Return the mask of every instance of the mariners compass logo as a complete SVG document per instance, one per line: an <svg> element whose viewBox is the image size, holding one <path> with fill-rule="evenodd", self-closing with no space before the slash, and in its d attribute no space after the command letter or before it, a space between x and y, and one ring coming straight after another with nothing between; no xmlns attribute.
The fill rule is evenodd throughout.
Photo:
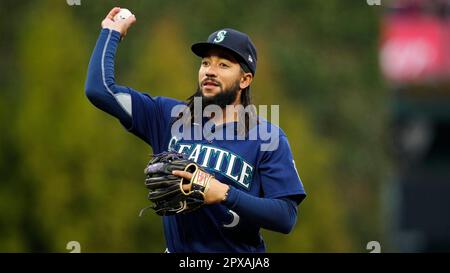
<svg viewBox="0 0 450 273"><path fill-rule="evenodd" d="M224 40L227 33L227 31L223 30L222 30L218 32L214 40L212 41L215 43L219 43L223 41Z"/></svg>

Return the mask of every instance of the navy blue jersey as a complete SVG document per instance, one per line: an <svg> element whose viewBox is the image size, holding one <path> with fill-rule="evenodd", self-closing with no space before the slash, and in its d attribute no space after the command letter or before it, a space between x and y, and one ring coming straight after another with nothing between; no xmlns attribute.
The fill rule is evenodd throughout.
<svg viewBox="0 0 450 273"><path fill-rule="evenodd" d="M181 101L166 97L154 97L131 88L116 85L114 81L114 58L116 49L120 39L120 33L103 28L91 59L86 86L86 94L94 105L118 118L126 129L143 140L151 146L154 154L169 150L183 153L203 167L221 182L230 185L229 196L226 201L219 204L207 205L191 213L163 217L164 233L168 252L265 252L265 245L260 233L261 227L277 231L288 233L295 223L297 214L297 206L306 195L295 165L287 137L280 128L263 119L249 131L249 135L258 135L261 126L266 131L275 133L277 138L274 149L269 150L260 148L269 141L258 137L252 140L229 140L207 139L202 130L203 126L208 119L204 118L200 124L196 123L187 129L201 131L201 140L184 139L180 133L172 133L172 126L176 119L170 115L174 106L186 104ZM231 123L226 123L212 128L216 134L225 134L225 129Z"/></svg>

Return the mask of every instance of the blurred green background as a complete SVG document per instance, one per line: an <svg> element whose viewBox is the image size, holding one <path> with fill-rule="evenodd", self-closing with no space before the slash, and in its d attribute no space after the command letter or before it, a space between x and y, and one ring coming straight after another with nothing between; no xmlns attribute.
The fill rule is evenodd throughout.
<svg viewBox="0 0 450 273"><path fill-rule="evenodd" d="M268 252L368 252L365 245L372 240L380 241L383 251L390 248L384 229L381 188L388 180L390 169L387 135L389 105L388 94L379 72L378 57L378 38L380 7L367 5L366 1L310 0L256 1L226 0L222 1L178 0L81 1L81 6L71 6L64 0L16 1L2 0L0 4L0 231L0 252L68 252L65 245L70 241L80 241L82 252L161 252L165 249L161 219L153 213L147 212L144 217L138 217L139 210L147 205L147 192L143 184L143 170L151 152L150 147L124 130L118 121L95 108L85 97L84 86L89 59L100 31L100 22L113 6L127 7L136 15L137 21L119 47L116 62L116 82L150 94L185 99L193 92L196 85L199 60L190 50L191 43L206 39L211 32L224 27L231 27L250 34L258 49L258 69L252 90L255 104L280 104L280 125L288 136L297 166L308 196L300 206L296 228L288 235L264 231Z"/></svg>

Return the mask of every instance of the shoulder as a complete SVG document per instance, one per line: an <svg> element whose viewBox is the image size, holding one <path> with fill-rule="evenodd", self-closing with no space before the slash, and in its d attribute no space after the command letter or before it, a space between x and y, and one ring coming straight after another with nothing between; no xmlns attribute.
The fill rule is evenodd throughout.
<svg viewBox="0 0 450 273"><path fill-rule="evenodd" d="M277 125L273 123L272 123L266 119L259 116L258 119L256 126L252 128L249 132L250 133L257 133L259 139L264 140L271 136L273 137L276 136L280 138L287 138L287 137L284 131ZM267 135L264 134L269 134Z"/></svg>
<svg viewBox="0 0 450 273"><path fill-rule="evenodd" d="M145 92L129 92L132 94L133 98L133 102L137 103L136 107L140 105L144 107L154 107L158 108L163 111L169 111L174 107L178 105L186 105L186 103L185 102L174 98L162 96L153 96Z"/></svg>
<svg viewBox="0 0 450 273"><path fill-rule="evenodd" d="M142 102L144 105L155 104L166 106L173 106L182 104L186 104L185 102L171 97L159 96L151 95L146 91L139 91L134 89L130 87L126 87L127 89L127 93L131 94L132 97L134 102Z"/></svg>
<svg viewBox="0 0 450 273"><path fill-rule="evenodd" d="M150 95L146 94L146 95L150 97L159 104L165 106L171 106L182 105L186 105L186 103L185 102L174 98L161 96L155 96L151 97Z"/></svg>
<svg viewBox="0 0 450 273"><path fill-rule="evenodd" d="M144 118L147 118L151 116L163 118L165 122L169 122L169 120L172 115L173 109L177 109L177 106L181 107L185 107L186 103L183 101L174 98L162 96L153 96L145 92L129 92L132 96L132 100L133 118L141 116Z"/></svg>
<svg viewBox="0 0 450 273"><path fill-rule="evenodd" d="M257 141L260 153L262 156L266 156L268 154L284 152L290 150L288 141L287 137L285 133L278 125L274 124L263 118L259 118L258 124L249 131L249 138Z"/></svg>

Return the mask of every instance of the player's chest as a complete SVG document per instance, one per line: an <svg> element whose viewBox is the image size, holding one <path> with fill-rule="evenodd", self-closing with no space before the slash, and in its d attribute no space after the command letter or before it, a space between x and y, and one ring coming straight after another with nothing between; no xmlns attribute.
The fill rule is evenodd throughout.
<svg viewBox="0 0 450 273"><path fill-rule="evenodd" d="M168 143L168 150L176 151L187 155L189 159L204 167L218 179L222 182L233 185L248 191L251 187L258 165L258 149L256 141L241 141L237 140L233 141L219 140L215 140L211 141L205 140L198 141L180 140L174 137Z"/></svg>

